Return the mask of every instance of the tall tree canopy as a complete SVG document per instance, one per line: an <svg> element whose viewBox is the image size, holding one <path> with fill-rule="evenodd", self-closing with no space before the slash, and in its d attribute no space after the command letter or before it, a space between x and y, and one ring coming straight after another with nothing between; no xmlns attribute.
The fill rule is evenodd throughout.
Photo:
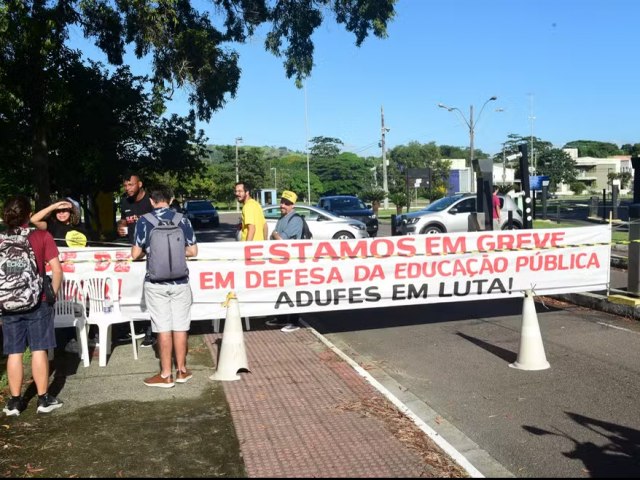
<svg viewBox="0 0 640 480"><path fill-rule="evenodd" d="M433 199L441 197L447 190L451 162L443 158L439 147L433 142L422 144L416 141L413 141L408 144L394 147L390 152L390 157L392 162L395 166L391 171L391 186L390 191L394 193L406 192L408 188L407 183L407 170L415 168L431 168L431 184L429 189L420 188L420 191L428 197Z"/></svg>
<svg viewBox="0 0 640 480"><path fill-rule="evenodd" d="M175 88L188 87L189 100L198 119L206 120L236 94L240 75L237 52L230 47L234 44L246 42L259 25L271 25L264 47L276 56L283 57L286 76L300 82L311 73L313 62L312 34L321 24L328 12L332 12L337 22L354 35L358 47L370 33L385 38L387 23L393 18L395 0L295 0L212 0L208 2L188 0L5 0L0 5L0 105L20 109L24 115L20 129L31 141L29 154L33 161L29 170L35 177L35 183L41 199L48 199L50 190L49 173L49 142L52 120L64 98L65 86L58 73L76 53L68 45L69 29L76 26L104 52L110 65L122 65L125 52L130 46L138 59L149 55L152 62L151 80L154 109L159 113ZM15 128L0 115L0 128Z"/></svg>
<svg viewBox="0 0 640 480"><path fill-rule="evenodd" d="M606 158L615 155L619 155L624 153L615 143L587 140L577 140L566 143L563 148L577 148L580 157L587 157Z"/></svg>
<svg viewBox="0 0 640 480"><path fill-rule="evenodd" d="M542 153L538 159L537 165L538 173L549 176L550 183L549 187L550 191L555 191L560 183L570 184L575 181L578 173L576 165L576 161L571 159L569 155L561 149L551 148Z"/></svg>

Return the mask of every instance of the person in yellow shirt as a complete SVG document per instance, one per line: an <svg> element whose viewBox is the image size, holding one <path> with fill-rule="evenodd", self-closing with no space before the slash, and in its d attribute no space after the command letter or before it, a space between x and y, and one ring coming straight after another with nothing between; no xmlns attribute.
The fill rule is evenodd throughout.
<svg viewBox="0 0 640 480"><path fill-rule="evenodd" d="M235 186L235 194L237 201L243 205L241 214L242 228L241 241L261 241L267 239L268 228L261 205L254 199L250 195L251 189L248 183L244 182L238 182Z"/></svg>

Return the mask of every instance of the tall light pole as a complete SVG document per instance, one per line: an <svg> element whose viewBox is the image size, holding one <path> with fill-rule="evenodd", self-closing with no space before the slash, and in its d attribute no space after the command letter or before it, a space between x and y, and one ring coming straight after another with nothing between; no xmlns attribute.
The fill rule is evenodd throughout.
<svg viewBox="0 0 640 480"><path fill-rule="evenodd" d="M239 181L239 172L238 153L238 147L239 143L243 141L242 137L236 137L235 140L235 175L236 185ZM239 212L239 202L236 202L236 212Z"/></svg>
<svg viewBox="0 0 640 480"><path fill-rule="evenodd" d="M270 170L274 171L274 188L276 191L276 196L277 194L277 167L271 167Z"/></svg>
<svg viewBox="0 0 640 480"><path fill-rule="evenodd" d="M385 140L385 136L389 129L385 128L384 119L383 107L381 105L381 144L382 156L383 178L383 191L385 192L384 205L384 210L388 209L388 187L387 164L386 155Z"/></svg>
<svg viewBox="0 0 640 480"><path fill-rule="evenodd" d="M471 191L475 192L475 182L473 182L473 171L474 149L474 145L475 127L480 118L485 107L489 102L497 100L497 96L493 96L484 102L484 103L477 117L474 120L474 108L472 104L470 107L470 112L469 119L467 119L459 108L455 107L449 107L439 102L438 107L446 109L450 112L457 111L460 116L469 128L470 144L470 159L468 167L471 167Z"/></svg>
<svg viewBox="0 0 640 480"><path fill-rule="evenodd" d="M310 167L309 144L309 131L308 120L307 101L307 97L306 82L305 80L304 87L305 114L306 145L307 181L308 197L307 201L311 206L311 199L310 176Z"/></svg>
<svg viewBox="0 0 640 480"><path fill-rule="evenodd" d="M533 174L537 174L536 168L536 164L534 148L534 138L533 133L535 116L533 114L533 94L530 94L530 114L529 118L531 122L530 146L530 150L531 166L533 170Z"/></svg>

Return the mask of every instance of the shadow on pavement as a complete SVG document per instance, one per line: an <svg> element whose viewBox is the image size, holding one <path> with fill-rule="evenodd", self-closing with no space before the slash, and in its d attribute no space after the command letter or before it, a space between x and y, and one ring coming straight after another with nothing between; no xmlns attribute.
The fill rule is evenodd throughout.
<svg viewBox="0 0 640 480"><path fill-rule="evenodd" d="M556 428L552 431L525 425L523 429L535 435L541 436L548 435L559 436L567 439L575 443L572 451L562 453L567 457L581 460L591 477L597 477L618 478L622 477L637 478L640 474L640 431L635 429L599 420L571 412L565 412L573 421L590 430L599 434L609 441L601 446L591 442L581 442L562 431Z"/></svg>

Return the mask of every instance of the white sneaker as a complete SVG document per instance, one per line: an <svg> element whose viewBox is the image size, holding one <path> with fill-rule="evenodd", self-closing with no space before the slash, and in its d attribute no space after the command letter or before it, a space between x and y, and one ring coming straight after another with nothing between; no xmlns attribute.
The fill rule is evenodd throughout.
<svg viewBox="0 0 640 480"><path fill-rule="evenodd" d="M299 330L300 327L298 325L292 324L288 324L281 328L281 331L286 333L293 332L297 330Z"/></svg>

